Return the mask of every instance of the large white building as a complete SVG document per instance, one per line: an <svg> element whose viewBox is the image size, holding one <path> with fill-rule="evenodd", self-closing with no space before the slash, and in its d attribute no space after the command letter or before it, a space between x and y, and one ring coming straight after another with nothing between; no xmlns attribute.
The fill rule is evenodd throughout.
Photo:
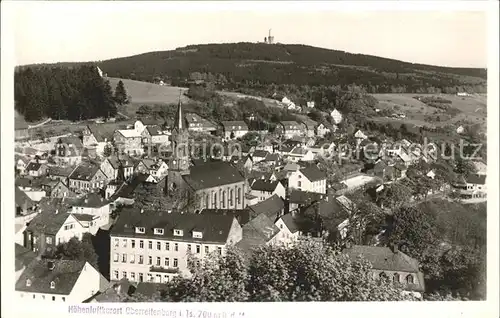
<svg viewBox="0 0 500 318"><path fill-rule="evenodd" d="M297 170L290 173L288 178L289 188L293 189L297 189L303 191L319 193L326 193L326 174L317 167L311 164L306 167Z"/></svg>
<svg viewBox="0 0 500 318"><path fill-rule="evenodd" d="M127 209L122 211L120 217L111 231L110 250L110 275L112 282L125 278L133 282L152 282L163 283L180 274L190 276L187 262L189 253L201 259L213 253L224 255L228 246L235 244L242 239L242 228L234 216L224 215L197 214L163 211L147 211L135 209Z"/></svg>

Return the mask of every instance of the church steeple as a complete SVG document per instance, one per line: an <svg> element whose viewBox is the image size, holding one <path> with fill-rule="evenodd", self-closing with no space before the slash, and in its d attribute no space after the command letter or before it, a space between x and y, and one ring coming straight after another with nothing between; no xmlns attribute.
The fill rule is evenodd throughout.
<svg viewBox="0 0 500 318"><path fill-rule="evenodd" d="M185 130L182 109L181 97L182 91L181 89L179 93L179 98L176 116L175 117L175 121L174 126L173 128L179 131Z"/></svg>

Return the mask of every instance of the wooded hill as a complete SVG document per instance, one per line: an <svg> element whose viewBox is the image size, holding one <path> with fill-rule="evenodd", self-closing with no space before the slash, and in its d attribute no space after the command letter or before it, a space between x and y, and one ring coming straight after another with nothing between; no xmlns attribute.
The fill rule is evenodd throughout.
<svg viewBox="0 0 500 318"><path fill-rule="evenodd" d="M439 92L455 93L457 91L486 92L486 70L477 68L453 68L409 63L391 59L295 44L283 44L269 45L261 43L234 43L230 44L216 44L192 45L174 50L154 52L102 61L96 63L108 76L152 82L161 80L170 82L174 85L185 85L187 81L206 81L215 82L219 89L240 90L244 88L262 91L272 84L301 86L336 85L346 86L352 84L362 86L370 93L410 92L414 93Z"/></svg>

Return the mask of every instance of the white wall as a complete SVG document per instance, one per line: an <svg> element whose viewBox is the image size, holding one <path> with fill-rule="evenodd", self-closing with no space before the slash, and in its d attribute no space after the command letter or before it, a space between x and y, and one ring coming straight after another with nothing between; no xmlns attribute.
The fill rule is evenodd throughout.
<svg viewBox="0 0 500 318"><path fill-rule="evenodd" d="M63 243L68 242L71 238L76 237L81 241L83 234L88 232L88 229L82 227L82 226L72 215L68 213L68 217L57 233L55 240L55 245ZM64 227L67 225L73 225L72 229L65 230ZM63 211L58 213L64 213Z"/></svg>

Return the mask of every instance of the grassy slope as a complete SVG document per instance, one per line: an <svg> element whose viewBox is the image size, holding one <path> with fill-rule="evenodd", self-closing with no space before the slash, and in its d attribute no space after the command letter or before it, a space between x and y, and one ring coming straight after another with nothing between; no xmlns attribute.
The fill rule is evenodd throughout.
<svg viewBox="0 0 500 318"><path fill-rule="evenodd" d="M445 125L454 123L465 120L474 122L485 123L486 113L486 96L482 95L476 95L468 97L464 97L448 94L421 94L407 93L405 94L372 94L379 102L379 109L391 109L395 106L399 106L401 111L407 115L407 118L403 120L395 120L387 118L381 118L377 120L391 121L395 121L420 125L430 125L424 120L425 115L433 114L435 108L430 107L412 97L418 95L439 96L452 101L452 106L463 112L448 121L439 123L439 125Z"/></svg>

